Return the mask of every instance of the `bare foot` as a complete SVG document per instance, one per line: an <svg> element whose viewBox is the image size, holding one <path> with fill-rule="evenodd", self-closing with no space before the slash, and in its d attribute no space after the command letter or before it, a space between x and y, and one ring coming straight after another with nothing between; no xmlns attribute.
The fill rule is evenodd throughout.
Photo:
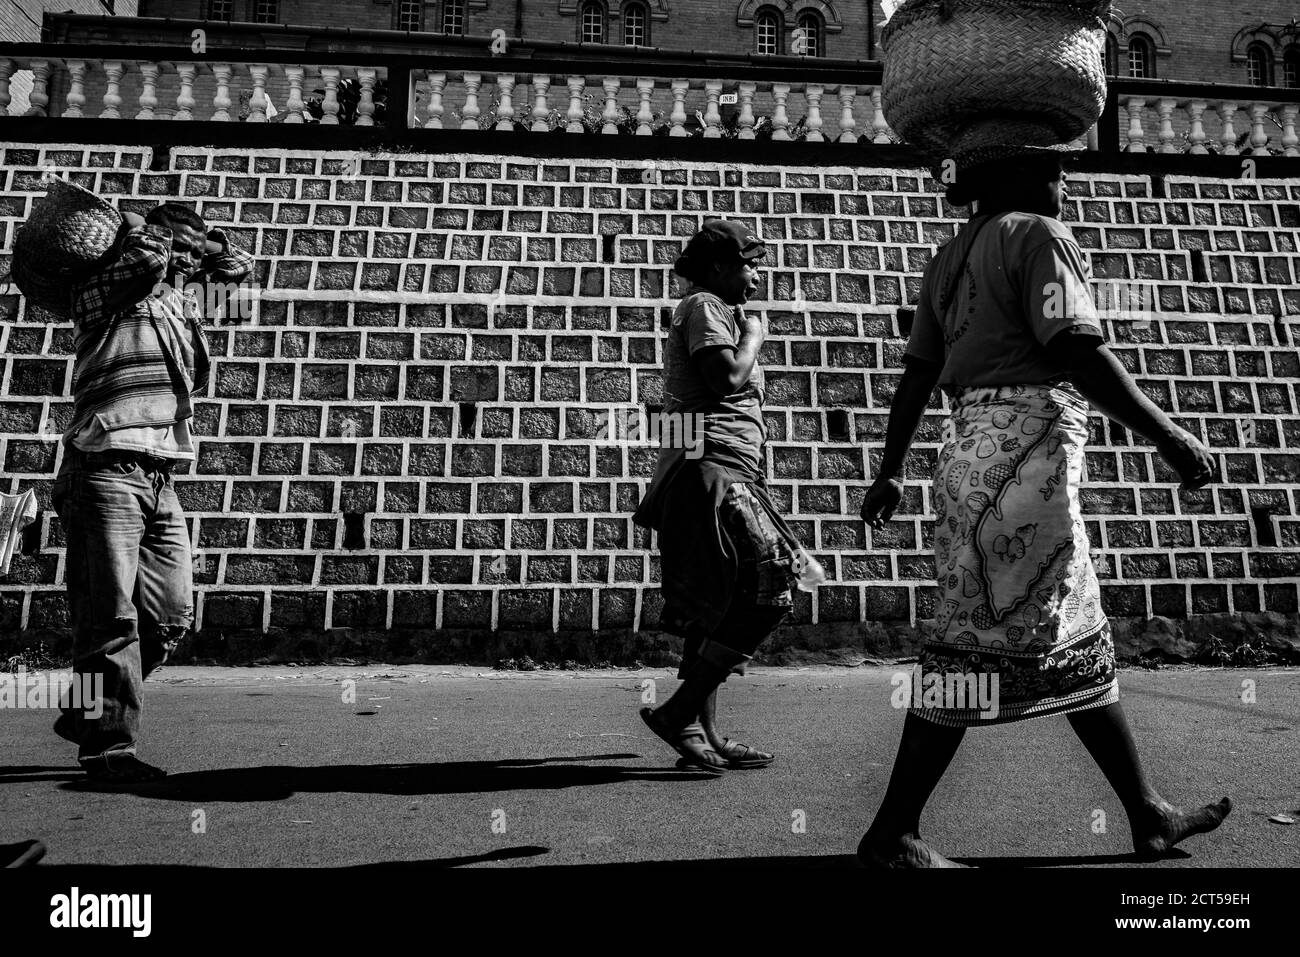
<svg viewBox="0 0 1300 957"><path fill-rule="evenodd" d="M1131 822L1136 855L1141 859L1153 860L1162 856L1178 843L1188 837L1216 829L1232 810L1232 801L1226 797L1219 802L1190 811L1184 811L1163 801L1146 809L1139 821Z"/></svg>
<svg viewBox="0 0 1300 957"><path fill-rule="evenodd" d="M916 834L907 834L891 839L871 839L865 834L859 845L857 855L862 864L871 868L904 869L939 868L963 868L967 866L950 860L932 848Z"/></svg>

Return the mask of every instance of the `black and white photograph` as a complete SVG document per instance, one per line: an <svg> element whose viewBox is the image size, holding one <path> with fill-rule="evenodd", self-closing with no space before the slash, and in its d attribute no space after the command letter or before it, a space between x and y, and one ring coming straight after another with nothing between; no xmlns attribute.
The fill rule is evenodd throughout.
<svg viewBox="0 0 1300 957"><path fill-rule="evenodd" d="M1300 882L1300 2L1273 0L0 0L0 903L8 941L373 946L394 917L450 940L541 943L545 922L623 947L682 932L815 946L862 922L880 943L991 918L1086 945L1202 937L1221 950L1285 928Z"/></svg>

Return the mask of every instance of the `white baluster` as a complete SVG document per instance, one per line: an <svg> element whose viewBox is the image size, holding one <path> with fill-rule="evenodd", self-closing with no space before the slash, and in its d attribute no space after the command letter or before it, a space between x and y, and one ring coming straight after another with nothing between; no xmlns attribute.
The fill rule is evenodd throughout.
<svg viewBox="0 0 1300 957"><path fill-rule="evenodd" d="M888 144L892 143L889 133L889 127L883 111L880 87L873 87L870 93L873 111L872 126L873 136L871 141L875 144Z"/></svg>
<svg viewBox="0 0 1300 957"><path fill-rule="evenodd" d="M1160 144L1156 152L1163 153L1173 153L1178 152L1173 144L1175 136L1172 120L1172 113L1177 104L1177 100L1170 98L1160 98L1157 102L1157 112L1159 120L1159 128L1158 137Z"/></svg>
<svg viewBox="0 0 1300 957"><path fill-rule="evenodd" d="M137 64L141 76L141 91L139 97L139 104L140 108L136 115L135 119L156 119L155 109L158 104L156 89L160 68L157 63L141 62Z"/></svg>
<svg viewBox="0 0 1300 957"><path fill-rule="evenodd" d="M464 73L462 78L465 89L465 99L461 114L462 118L461 129L478 129L478 119L481 114L481 110L478 104L478 95L481 88L482 78L481 73Z"/></svg>
<svg viewBox="0 0 1300 957"><path fill-rule="evenodd" d="M513 92L516 81L515 75L510 74L496 76L496 85L499 96L497 111L498 119L494 129L505 131L513 130L516 113L513 102Z"/></svg>
<svg viewBox="0 0 1300 957"><path fill-rule="evenodd" d="M373 115L375 111L374 94L374 88L376 80L376 72L375 68L360 67L356 68L356 76L360 87L358 103L356 109L356 114L355 126L375 126Z"/></svg>
<svg viewBox="0 0 1300 957"><path fill-rule="evenodd" d="M84 83L87 66L86 61L82 59L68 59L66 63L70 78L65 107L61 115L65 117L84 117L83 107L86 101L84 89Z"/></svg>
<svg viewBox="0 0 1300 957"><path fill-rule="evenodd" d="M637 115L638 126L635 135L652 135L653 113L651 107L651 103L655 82L653 78L642 78L637 79L637 87L639 99L639 109Z"/></svg>
<svg viewBox="0 0 1300 957"><path fill-rule="evenodd" d="M1189 154L1207 154L1208 150L1205 145L1206 135L1202 121L1202 117L1207 105L1206 101L1198 100L1191 100L1184 106L1189 120Z"/></svg>
<svg viewBox="0 0 1300 957"><path fill-rule="evenodd" d="M322 103L322 113L321 124L328 125L336 125L340 123L338 116L340 105L338 99L338 87L340 75L340 69L331 67L321 67L320 72L325 91Z"/></svg>
<svg viewBox="0 0 1300 957"><path fill-rule="evenodd" d="M33 75L33 87L28 97L30 106L25 115L30 116L48 116L47 107L49 103L48 84L50 69L49 61L42 59L30 61L29 66Z"/></svg>
<svg viewBox="0 0 1300 957"><path fill-rule="evenodd" d="M428 71L427 78L429 89L429 98L427 108L428 117L423 128L442 129L443 125L442 119L445 109L443 102L443 93L445 89L447 78L445 73L440 72Z"/></svg>
<svg viewBox="0 0 1300 957"><path fill-rule="evenodd" d="M783 83L774 83L772 88L774 103L774 108L772 118L773 133L771 138L775 141L785 141L791 138L788 131L789 123L786 107L790 86Z"/></svg>
<svg viewBox="0 0 1300 957"><path fill-rule="evenodd" d="M569 76L567 82L569 93L569 106L566 116L567 121L566 132L573 133L581 133L585 131L583 120L584 115L583 104L583 95L585 87L585 78L581 76Z"/></svg>
<svg viewBox="0 0 1300 957"><path fill-rule="evenodd" d="M231 117L229 112L232 102L229 92L229 86L232 74L232 65L224 63L213 63L211 67L216 87L213 99L214 111L212 117L212 121L226 122L230 121Z"/></svg>
<svg viewBox="0 0 1300 957"><path fill-rule="evenodd" d="M247 121L253 123L268 122L267 107L269 100L265 88L270 67L264 64L248 64L248 69L253 85L249 103L250 112Z"/></svg>
<svg viewBox="0 0 1300 957"><path fill-rule="evenodd" d="M1253 147L1250 155L1271 155L1268 148L1269 134L1264 121L1268 111L1268 104L1256 102L1251 104L1249 108L1252 126L1250 142Z"/></svg>
<svg viewBox="0 0 1300 957"><path fill-rule="evenodd" d="M619 77L605 77L602 82L605 95L605 108L602 115L603 123L601 130L602 134L617 134L620 113L617 101L618 93L621 86Z"/></svg>
<svg viewBox="0 0 1300 957"><path fill-rule="evenodd" d="M1125 102L1125 105L1129 119L1127 152L1139 153L1146 152L1145 139L1145 132L1143 122L1146 103L1145 98L1129 96Z"/></svg>
<svg viewBox="0 0 1300 957"><path fill-rule="evenodd" d="M757 87L755 82L742 82L737 85L740 104L740 110L738 118L738 139L751 140L755 138L755 117L753 109L753 101Z"/></svg>
<svg viewBox="0 0 1300 957"><path fill-rule="evenodd" d="M7 115L11 102L10 83L12 75L16 68L16 64L10 59L0 57L0 116Z"/></svg>
<svg viewBox="0 0 1300 957"><path fill-rule="evenodd" d="M285 103L286 115L283 122L287 124L300 124L305 123L304 113L305 105L303 95L304 67L291 65L283 67L289 86L289 90Z"/></svg>
<svg viewBox="0 0 1300 957"><path fill-rule="evenodd" d="M550 109L549 110L548 94L551 77L542 75L533 75L531 84L534 96L534 105L531 114L532 118L531 131L538 132L546 132L550 129L548 120Z"/></svg>
<svg viewBox="0 0 1300 957"><path fill-rule="evenodd" d="M1292 157L1300 155L1300 137L1297 137L1296 126L1297 114L1300 110L1300 105L1292 103L1281 105L1282 124L1282 132L1281 144L1284 149L1283 155Z"/></svg>
<svg viewBox="0 0 1300 957"><path fill-rule="evenodd" d="M120 93L120 83L125 70L124 64L120 61L104 61L103 66L106 76L106 85L103 97L103 109L99 117L117 119L121 118L120 108L122 100Z"/></svg>
<svg viewBox="0 0 1300 957"><path fill-rule="evenodd" d="M721 138L721 116L719 108L719 102L722 86L722 80L705 80L706 102L706 107L703 118L705 127L702 134L704 138Z"/></svg>
<svg viewBox="0 0 1300 957"><path fill-rule="evenodd" d="M1236 155L1238 151L1236 144L1237 135L1233 125L1233 117L1239 107L1235 102L1225 101L1219 103L1217 109L1221 123L1220 142L1222 153L1226 155Z"/></svg>
<svg viewBox="0 0 1300 957"><path fill-rule="evenodd" d="M807 115L805 120L806 134L806 142L823 142L825 138L821 131L823 125L820 104L825 88L819 84L806 84L805 89L805 94L807 109Z"/></svg>
<svg viewBox="0 0 1300 957"><path fill-rule="evenodd" d="M180 87L177 97L177 109L173 116L174 121L190 121L194 119L193 110L195 103L193 88L197 69L197 65L193 63L178 63L176 67L179 78Z"/></svg>
<svg viewBox="0 0 1300 957"><path fill-rule="evenodd" d="M838 91L840 106L840 134L837 138L837 142L846 143L855 143L858 139L856 132L856 119L854 113L854 105L858 88L851 85L840 85Z"/></svg>
<svg viewBox="0 0 1300 957"><path fill-rule="evenodd" d="M675 79L670 82L674 102L670 117L671 127L669 133L669 137L684 137L689 135L685 127L687 116L684 103L689 87L689 80L681 79Z"/></svg>

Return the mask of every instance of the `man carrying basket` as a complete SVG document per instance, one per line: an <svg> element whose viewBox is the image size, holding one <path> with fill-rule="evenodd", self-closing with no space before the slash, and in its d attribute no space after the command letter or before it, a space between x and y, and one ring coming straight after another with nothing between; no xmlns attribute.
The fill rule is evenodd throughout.
<svg viewBox="0 0 1300 957"><path fill-rule="evenodd" d="M66 578L73 638L74 674L102 675L102 711L93 719L87 709L64 708L54 731L79 745L79 762L93 780L108 784L130 784L162 778L166 773L136 757L145 677L164 661L193 623L191 542L171 474L178 463L194 459L192 396L207 391L209 362L198 290L222 282L227 292L251 273L252 257L230 246L221 230L209 229L194 209L166 202L142 217L126 212L111 246L88 273L68 281L65 292L75 331L74 412L64 436L62 463L52 491L52 502L63 526L67 549ZM29 245L15 274L21 286L40 261ZM47 282L40 300L62 306ZM28 244L38 244L35 229Z"/></svg>

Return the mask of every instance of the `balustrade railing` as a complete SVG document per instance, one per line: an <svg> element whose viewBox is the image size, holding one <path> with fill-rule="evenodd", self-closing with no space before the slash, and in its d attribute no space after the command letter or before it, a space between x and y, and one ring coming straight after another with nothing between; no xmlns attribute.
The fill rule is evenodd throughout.
<svg viewBox="0 0 1300 957"><path fill-rule="evenodd" d="M30 79L22 115L29 117L340 125L381 128L395 134L413 129L681 137L876 145L900 144L881 110L880 64L868 61L669 55L617 56L532 49L526 56L380 54L317 54L323 62L303 62L290 53L200 57L175 48L0 43L0 120L13 119L11 81L22 70ZM1300 90L1112 79L1108 107L1099 124L1073 144L1080 149L1133 153L1300 156Z"/></svg>

